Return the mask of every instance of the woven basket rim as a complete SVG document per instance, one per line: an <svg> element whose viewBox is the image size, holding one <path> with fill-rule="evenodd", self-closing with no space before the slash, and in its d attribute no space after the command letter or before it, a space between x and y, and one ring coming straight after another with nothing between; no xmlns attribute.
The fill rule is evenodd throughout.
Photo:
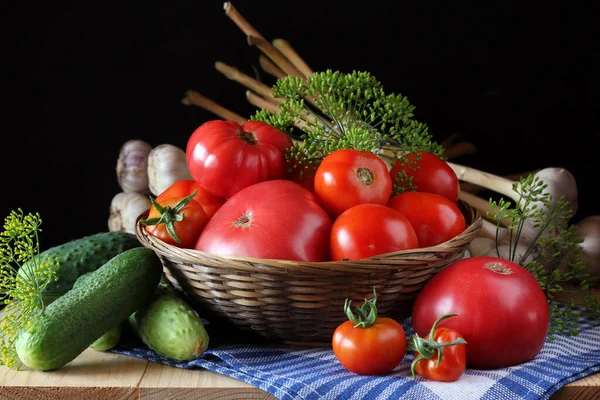
<svg viewBox="0 0 600 400"><path fill-rule="evenodd" d="M149 209L145 210L137 217L135 233L141 244L154 250L167 258L180 260L194 264L201 264L201 259L208 258L219 261L223 264L223 268L235 264L234 269L247 269L255 270L257 265L270 266L270 273L273 269L280 269L284 272L291 267L307 267L311 269L333 271L340 266L344 270L354 267L359 269L368 267L371 272L378 267L388 269L396 264L396 268L413 260L416 263L422 263L423 259L429 257L433 254L446 253L454 253L461 250L475 237L482 226L482 218L480 212L463 200L459 200L458 204L467 222L467 227L462 233L447 241L434 246L396 251L358 260L330 261L317 262L275 259L268 259L240 256L221 255L206 252L199 250L182 248L168 244L161 240L149 234L139 220L147 217Z"/></svg>

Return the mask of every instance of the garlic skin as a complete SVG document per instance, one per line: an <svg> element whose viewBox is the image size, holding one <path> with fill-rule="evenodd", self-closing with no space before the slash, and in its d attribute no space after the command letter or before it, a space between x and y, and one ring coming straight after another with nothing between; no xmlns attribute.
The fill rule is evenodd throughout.
<svg viewBox="0 0 600 400"><path fill-rule="evenodd" d="M155 197L159 195L176 181L185 179L188 180L193 180L189 171L187 164L185 151L175 145L169 144L162 144L153 148L148 157L148 170L149 190Z"/></svg>
<svg viewBox="0 0 600 400"><path fill-rule="evenodd" d="M593 215L584 218L576 223L579 239L583 241L579 244L582 248L581 253L582 259L587 265L587 272L593 277L597 279L594 283L596 286L600 287L600 215Z"/></svg>
<svg viewBox="0 0 600 400"><path fill-rule="evenodd" d="M111 202L108 223L109 231L122 231L135 234L137 217L143 212L147 210L151 207L151 202L148 196L135 192L120 192L115 195Z"/></svg>
<svg viewBox="0 0 600 400"><path fill-rule="evenodd" d="M125 193L135 192L146 195L150 194L148 178L148 158L153 146L142 140L133 139L126 142L122 145L117 162L116 172L119 185Z"/></svg>
<svg viewBox="0 0 600 400"><path fill-rule="evenodd" d="M544 189L544 193L549 193L552 197L550 207L554 208L561 197L568 203L568 207L574 216L578 208L578 191L575 178L571 172L564 168L552 167L541 169L535 175L548 186ZM543 202L531 203L535 204L539 207L544 207Z"/></svg>

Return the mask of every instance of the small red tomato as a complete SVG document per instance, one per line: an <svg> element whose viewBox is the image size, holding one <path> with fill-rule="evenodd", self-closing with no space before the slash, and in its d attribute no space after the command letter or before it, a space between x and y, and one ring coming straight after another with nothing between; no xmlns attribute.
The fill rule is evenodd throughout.
<svg viewBox="0 0 600 400"><path fill-rule="evenodd" d="M187 196L196 191L196 194L193 200L194 200L201 204L209 220L214 214L224 203L226 199L214 195L201 186L193 180L178 180L171 185L156 197L156 201L160 204L164 199L171 198L182 198Z"/></svg>
<svg viewBox="0 0 600 400"><path fill-rule="evenodd" d="M390 171L390 176L395 184L402 176L402 172L406 173L406 178L412 177L412 184L417 192L425 192L438 194L443 196L456 203L459 198L460 184L457 175L447 163L439 157L433 154L425 152L407 154L405 158L397 161Z"/></svg>
<svg viewBox="0 0 600 400"><path fill-rule="evenodd" d="M217 196L228 198L240 190L253 184L268 180L283 179L286 174L286 162L285 155L288 148L292 146L291 138L285 133L261 121L249 121L240 126L236 121L216 120L204 123L194 131L187 142L186 151L186 159L189 171L193 179L210 192Z"/></svg>
<svg viewBox="0 0 600 400"><path fill-rule="evenodd" d="M376 204L360 204L345 211L333 223L330 242L332 260L338 261L343 260L356 260L391 252L420 247L418 239L414 229L407 218L399 212L389 207Z"/></svg>
<svg viewBox="0 0 600 400"><path fill-rule="evenodd" d="M400 364L406 354L406 335L403 326L393 319L385 317L378 317L376 310L376 296L374 292L374 297L369 300L365 299L365 303L360 308L360 313L357 309L358 318L351 312L351 302L347 299L344 306L344 311L349 319L337 327L333 334L332 341L333 352L338 360L348 371L362 375L381 375L390 373L394 368Z"/></svg>
<svg viewBox="0 0 600 400"><path fill-rule="evenodd" d="M153 236L169 244L183 248L193 248L200 234L208 222L208 218L202 206L192 198L197 194L195 192L184 198L171 198L163 199L160 204L155 199L151 199L152 203L149 213L148 218L140 221L144 225L147 232Z"/></svg>
<svg viewBox="0 0 600 400"><path fill-rule="evenodd" d="M422 338L415 334L411 339L410 349L415 350L414 359L411 365L411 371L413 375L417 374L427 379L444 382L450 382L458 380L463 374L466 369L466 351L465 344L467 343L459 332L455 330L447 328L437 328L439 322L447 318L458 315L456 314L447 314L437 319L434 323L429 334Z"/></svg>
<svg viewBox="0 0 600 400"><path fill-rule="evenodd" d="M466 221L457 204L440 195L424 192L403 192L389 200L388 206L402 213L411 223L417 235L420 247L426 247L433 246L448 241L463 232L466 228Z"/></svg>
<svg viewBox="0 0 600 400"><path fill-rule="evenodd" d="M361 204L375 204L386 205L392 192L392 182L386 164L376 155L372 153L350 149L333 151L322 160L314 176L314 189L317 196L324 209L334 218L353 206Z"/></svg>

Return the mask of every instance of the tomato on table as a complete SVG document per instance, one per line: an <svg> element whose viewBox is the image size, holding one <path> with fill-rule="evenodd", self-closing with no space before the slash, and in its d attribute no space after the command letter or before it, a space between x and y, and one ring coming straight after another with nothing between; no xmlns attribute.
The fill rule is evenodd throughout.
<svg viewBox="0 0 600 400"><path fill-rule="evenodd" d="M349 149L341 149L328 154L320 163L315 173L314 180L314 191L323 207L334 219L350 207L361 204L375 204L386 205L392 192L392 181L385 163L375 154L368 152Z"/></svg>
<svg viewBox="0 0 600 400"><path fill-rule="evenodd" d="M214 195L193 180L184 180L186 179L176 181L156 197L156 201L159 203L165 199L172 198L183 198L190 195L191 193L196 192L196 194L192 199L201 204L209 220L219 208L224 204L225 200L224 198Z"/></svg>
<svg viewBox="0 0 600 400"><path fill-rule="evenodd" d="M374 289L374 298L365 301L361 307L357 307L356 317L351 309L351 301L346 299L343 310L349 319L337 327L332 336L332 346L334 354L343 367L351 372L362 375L381 375L390 373L395 367L399 365L405 356L407 343L405 331L401 324L391 318L378 316L376 306L376 294Z"/></svg>
<svg viewBox="0 0 600 400"><path fill-rule="evenodd" d="M139 221L145 226L146 231L153 236L169 244L183 248L193 248L200 234L209 220L201 204L192 199L197 194L194 192L188 196L183 198L177 197L163 199L160 203L151 198L152 204L147 219Z"/></svg>
<svg viewBox="0 0 600 400"><path fill-rule="evenodd" d="M419 242L420 247L426 247L433 246L448 241L463 232L466 228L466 222L464 216L458 207L456 203L440 195L424 192L404 192L395 196L389 201L388 206L400 212L409 220L416 232Z"/></svg>
<svg viewBox="0 0 600 400"><path fill-rule="evenodd" d="M438 316L453 313L460 314L455 317L441 322L438 326L457 330L468 343L467 356L467 367L478 369L502 368L517 365L531 360L540 352L545 342L549 326L549 307L547 299L538 282L528 270L513 262L495 257L480 256L458 260L448 266L431 278L420 291L413 305L412 314L412 322L415 332L420 335L425 335Z"/></svg>
<svg viewBox="0 0 600 400"><path fill-rule="evenodd" d="M204 123L195 130L188 140L186 148L186 161L192 178L200 185L216 196L228 198L240 190L253 184L268 180L283 179L286 175L286 161L285 156L287 149L292 146L292 140L286 133L260 121L249 121L241 125L234 121L224 120L215 120Z"/></svg>
<svg viewBox="0 0 600 400"><path fill-rule="evenodd" d="M404 173L406 178L412 178L412 185L415 191L433 193L443 196L456 203L459 199L460 185L457 175L448 164L441 158L431 153L424 152L410 153L396 162L389 173L394 184L399 180L401 184L407 183L401 179Z"/></svg>
<svg viewBox="0 0 600 400"><path fill-rule="evenodd" d="M328 214L322 209L313 193L296 183L286 180L271 180L258 183L241 190L230 198L215 214L208 223L198 239L195 249L214 254L260 258L305 261L329 261L329 240L332 222Z"/></svg>
<svg viewBox="0 0 600 400"><path fill-rule="evenodd" d="M387 206L375 204L361 204L348 209L336 218L332 226L330 243L332 260L356 260L391 252L420 247L417 235L409 220L401 213Z"/></svg>
<svg viewBox="0 0 600 400"><path fill-rule="evenodd" d="M466 369L466 345L467 343L459 332L455 330L438 326L439 322L443 320L458 315L456 314L447 314L437 319L434 323L429 334L423 338L415 334L411 339L410 348L415 351L413 361L411 364L411 370L413 377L417 374L427 379L444 382L450 382L458 380L463 374Z"/></svg>

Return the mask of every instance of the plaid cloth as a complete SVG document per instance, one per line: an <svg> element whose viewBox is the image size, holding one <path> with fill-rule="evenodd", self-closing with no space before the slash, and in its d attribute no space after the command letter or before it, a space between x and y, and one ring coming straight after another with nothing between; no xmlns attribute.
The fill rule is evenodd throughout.
<svg viewBox="0 0 600 400"><path fill-rule="evenodd" d="M468 369L458 381L450 383L430 381L421 377L413 378L410 372L410 364L413 359L413 352L408 350L404 360L391 374L383 376L361 376L348 372L338 362L330 347L305 349L295 349L253 345L231 345L210 349L200 358L187 362L179 362L162 357L143 346L122 345L110 351L117 353L145 359L179 368L204 368L243 381L259 388L282 400L359 399L487 399L548 399L562 386L600 370L600 326L594 326L589 319L580 317L581 330L578 336L567 336L555 335L553 340L548 339L542 350L534 360L514 367L492 370L476 370ZM408 338L413 334L410 318L402 322Z"/></svg>

